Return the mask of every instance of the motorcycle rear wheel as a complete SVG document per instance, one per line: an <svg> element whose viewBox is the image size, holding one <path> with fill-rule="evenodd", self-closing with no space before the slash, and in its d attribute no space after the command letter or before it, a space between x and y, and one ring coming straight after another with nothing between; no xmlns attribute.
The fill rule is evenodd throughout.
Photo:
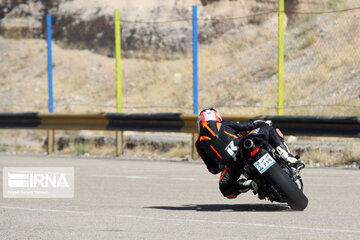
<svg viewBox="0 0 360 240"><path fill-rule="evenodd" d="M298 187L290 178L281 168L281 167L276 163L266 171L265 175L266 179L276 190L284 199L293 210L303 211L307 207L308 203L308 199Z"/></svg>

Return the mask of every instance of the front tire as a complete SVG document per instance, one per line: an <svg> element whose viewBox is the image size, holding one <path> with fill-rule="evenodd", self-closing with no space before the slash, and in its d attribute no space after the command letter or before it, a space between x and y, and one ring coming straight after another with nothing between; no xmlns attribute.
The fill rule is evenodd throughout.
<svg viewBox="0 0 360 240"><path fill-rule="evenodd" d="M303 211L307 207L308 203L308 199L298 187L290 178L281 168L276 162L274 165L267 170L264 174L266 179L277 191L280 194L293 210Z"/></svg>

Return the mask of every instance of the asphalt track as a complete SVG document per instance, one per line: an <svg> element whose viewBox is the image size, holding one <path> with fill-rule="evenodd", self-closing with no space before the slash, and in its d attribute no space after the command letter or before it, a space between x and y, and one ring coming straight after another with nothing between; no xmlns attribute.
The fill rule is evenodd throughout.
<svg viewBox="0 0 360 240"><path fill-rule="evenodd" d="M290 210L286 205L259 200L250 191L233 200L224 199L218 190L218 176L212 176L200 162L187 162L101 158L97 159L72 157L20 156L0 155L0 167L73 167L75 171L75 197L70 199L30 199L0 198L0 239L253 239L360 239L360 169L306 168L302 171L305 187L305 193L309 199L309 204L305 211L299 212Z"/></svg>

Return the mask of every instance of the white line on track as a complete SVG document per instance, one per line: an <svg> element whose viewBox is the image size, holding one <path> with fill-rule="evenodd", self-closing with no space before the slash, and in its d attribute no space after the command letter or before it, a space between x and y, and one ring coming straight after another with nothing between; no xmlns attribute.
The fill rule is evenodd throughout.
<svg viewBox="0 0 360 240"><path fill-rule="evenodd" d="M209 182L216 182L219 180L215 179L199 179L191 178L171 177L167 178L154 176L146 176L126 175L125 175L105 174L96 174L91 176L95 177L114 178L138 179L145 179L164 180L184 181ZM360 185L360 183L352 183L332 184L333 185L319 183L319 184L313 183L315 184L306 184L305 187L307 186L324 187L339 187L344 188L342 187L349 186Z"/></svg>
<svg viewBox="0 0 360 240"><path fill-rule="evenodd" d="M305 187L308 186L319 186L323 187L323 186L331 188L332 187L342 187L349 186L360 185L360 183L350 183L334 184L320 184L322 183L316 184L317 183L311 184L312 183L304 185Z"/></svg>
<svg viewBox="0 0 360 240"><path fill-rule="evenodd" d="M195 181L200 182L198 181L207 182L215 182L219 180L215 179L200 179L190 178L172 177L166 178L162 177L152 176L145 176L127 175L120 175L102 174L96 174L91 176L96 177L115 178L140 179L149 179L166 180L185 181Z"/></svg>
<svg viewBox="0 0 360 240"><path fill-rule="evenodd" d="M91 176L95 177L114 178L118 178L137 179L145 179L164 180L168 180L183 181L187 181L206 182L215 182L219 181L216 179L199 179L191 178L171 177L167 178L154 176L146 176L126 175L125 175L105 174L96 174ZM318 183L320 184L315 183L313 184L306 184L305 187L308 186L327 187L340 187L349 186L360 185L360 183L352 183L332 184L333 185Z"/></svg>
<svg viewBox="0 0 360 240"><path fill-rule="evenodd" d="M296 226L285 226L269 224L263 224L234 222L228 221L227 222L223 221L215 221L199 219L182 219L176 218L178 219L168 218L161 218L141 216L131 215L121 215L117 214L113 215L98 214L90 212L81 211L54 209L31 208L8 206L1 206L0 204L0 208L5 209L11 210L28 211L42 212L57 213L62 213L77 214L91 216L98 216L115 217L126 218L161 221L183 222L194 223L217 224L234 225L245 226L249 227L272 228L293 230L325 232L332 233L350 233L359 234L360 230L335 229L325 228L308 227Z"/></svg>

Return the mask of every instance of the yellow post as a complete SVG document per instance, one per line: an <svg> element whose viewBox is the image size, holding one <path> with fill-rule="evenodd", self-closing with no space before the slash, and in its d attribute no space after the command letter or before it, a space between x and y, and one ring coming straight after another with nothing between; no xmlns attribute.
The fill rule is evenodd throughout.
<svg viewBox="0 0 360 240"><path fill-rule="evenodd" d="M117 85L117 112L120 113L122 112L122 89L121 58L121 42L120 27L120 23L119 10L115 10L115 41L116 63ZM119 131L116 131L116 156L119 156L123 154L124 137L123 132Z"/></svg>
<svg viewBox="0 0 360 240"><path fill-rule="evenodd" d="M283 115L283 91L284 71L284 11L285 9L284 4L284 0L279 0L279 10L278 17L279 25L278 34L279 32L278 47L278 115Z"/></svg>

